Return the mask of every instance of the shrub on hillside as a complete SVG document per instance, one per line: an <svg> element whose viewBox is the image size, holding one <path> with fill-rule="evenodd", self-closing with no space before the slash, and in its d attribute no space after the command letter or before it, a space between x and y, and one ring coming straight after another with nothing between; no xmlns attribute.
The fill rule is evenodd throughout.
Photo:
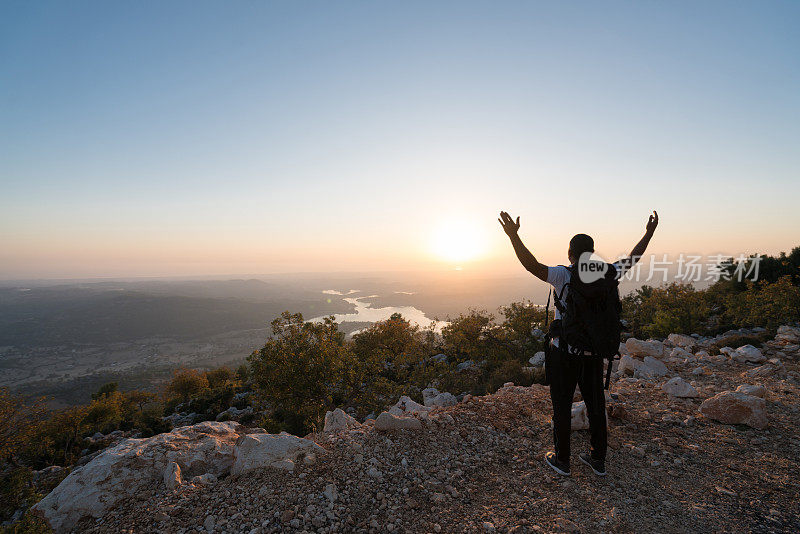
<svg viewBox="0 0 800 534"><path fill-rule="evenodd" d="M209 382L206 373L192 369L182 368L175 371L171 380L166 387L167 396L185 402L209 388Z"/></svg>
<svg viewBox="0 0 800 534"><path fill-rule="evenodd" d="M727 299L727 319L737 326L759 326L774 329L783 324L791 323L800 320L800 287L792 284L791 277L787 275L780 278L774 283L769 283L765 281L755 283L749 282L745 291L731 295Z"/></svg>
<svg viewBox="0 0 800 534"><path fill-rule="evenodd" d="M656 337L665 337L671 333L703 333L711 310L703 292L688 284L673 283L662 287L643 286L622 298L623 318L627 321L634 336L639 338Z"/></svg>
<svg viewBox="0 0 800 534"><path fill-rule="evenodd" d="M320 322L305 322L302 315L285 312L272 322L272 335L263 348L249 355L253 383L257 391L274 409L271 421L264 422L300 434L320 427L326 410L332 409L349 399L354 388L356 363L353 353L332 317Z"/></svg>
<svg viewBox="0 0 800 534"><path fill-rule="evenodd" d="M12 462L15 458L32 439L36 433L39 425L46 411L44 399L40 399L31 404L26 403L22 397L11 393L8 388L0 388L0 465L6 462Z"/></svg>

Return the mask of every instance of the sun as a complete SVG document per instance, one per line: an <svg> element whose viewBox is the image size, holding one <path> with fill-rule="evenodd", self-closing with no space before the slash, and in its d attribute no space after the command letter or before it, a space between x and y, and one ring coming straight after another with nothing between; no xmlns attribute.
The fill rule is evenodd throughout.
<svg viewBox="0 0 800 534"><path fill-rule="evenodd" d="M448 219L438 224L433 231L431 242L431 248L434 254L444 260L451 262L459 263L477 259L485 253L486 247L486 241L484 233L476 224L467 219Z"/></svg>

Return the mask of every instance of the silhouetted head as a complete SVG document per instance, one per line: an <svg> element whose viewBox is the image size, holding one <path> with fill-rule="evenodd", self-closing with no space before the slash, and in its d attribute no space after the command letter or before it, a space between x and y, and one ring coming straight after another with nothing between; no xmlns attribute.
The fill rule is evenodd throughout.
<svg viewBox="0 0 800 534"><path fill-rule="evenodd" d="M577 234L570 240L568 252L568 257L571 264L576 264L582 253L589 252L594 252L594 241L589 235L583 234Z"/></svg>

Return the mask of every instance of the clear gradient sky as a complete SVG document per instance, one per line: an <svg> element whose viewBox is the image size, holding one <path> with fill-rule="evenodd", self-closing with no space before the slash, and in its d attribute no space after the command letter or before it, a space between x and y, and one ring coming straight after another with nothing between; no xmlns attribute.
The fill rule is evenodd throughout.
<svg viewBox="0 0 800 534"><path fill-rule="evenodd" d="M796 2L117 2L4 2L0 12L0 278L197 275L305 271L350 271L472 268L514 273L520 269L495 217L501 208L521 217L521 236L541 261L563 264L568 237L580 231L594 235L599 252L613 256L630 249L642 234L648 213L657 208L662 222L649 250L658 253L777 252L800 244L800 3ZM454 259L440 249L449 235L466 233L479 254L471 263Z"/></svg>

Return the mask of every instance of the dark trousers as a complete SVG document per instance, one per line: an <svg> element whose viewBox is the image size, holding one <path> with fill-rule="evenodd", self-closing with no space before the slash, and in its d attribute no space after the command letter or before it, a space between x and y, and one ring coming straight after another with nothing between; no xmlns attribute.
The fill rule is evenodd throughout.
<svg viewBox="0 0 800 534"><path fill-rule="evenodd" d="M591 455L593 459L605 461L607 449L607 434L605 400L603 381L603 359L589 356L573 355L554 347L550 347L551 354L547 364L551 367L548 373L553 410L553 432L556 458L560 461L569 462L570 456L571 410L576 385L578 385L586 405L591 435Z"/></svg>

